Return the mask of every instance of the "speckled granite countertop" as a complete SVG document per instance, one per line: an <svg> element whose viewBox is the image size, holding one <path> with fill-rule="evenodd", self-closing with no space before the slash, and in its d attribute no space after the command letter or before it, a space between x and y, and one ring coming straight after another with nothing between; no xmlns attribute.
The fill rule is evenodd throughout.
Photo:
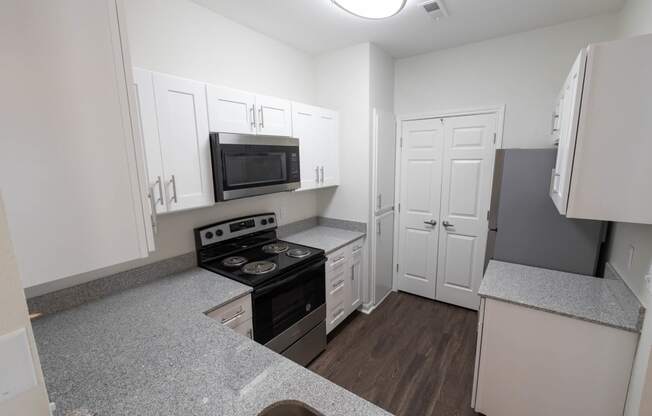
<svg viewBox="0 0 652 416"><path fill-rule="evenodd" d="M57 416L62 416L81 407L99 415L136 415L140 416L185 415L256 415L273 402L298 399L326 415L389 415L381 409L207 317L204 313L248 293L250 288L207 271L193 269L62 312L44 317L32 323L50 400L57 403Z"/></svg>
<svg viewBox="0 0 652 416"><path fill-rule="evenodd" d="M361 232L347 230L325 226L317 226L307 230L284 237L283 240L294 243L322 249L328 254L366 235Z"/></svg>
<svg viewBox="0 0 652 416"><path fill-rule="evenodd" d="M620 280L604 279L491 260L484 276L479 292L479 296L499 300L617 328L633 332L640 332L645 310L624 282Z"/></svg>

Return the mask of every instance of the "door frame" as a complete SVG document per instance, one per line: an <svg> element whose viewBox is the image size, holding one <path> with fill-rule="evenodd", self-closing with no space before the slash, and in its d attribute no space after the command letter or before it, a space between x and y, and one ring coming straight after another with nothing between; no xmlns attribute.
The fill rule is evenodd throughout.
<svg viewBox="0 0 652 416"><path fill-rule="evenodd" d="M434 111L426 113L397 116L396 130L396 147L395 172L396 172L394 209L395 213L394 226L394 242L393 273L392 292L398 292L398 269L399 261L398 254L399 246L400 216L399 207L401 192L401 176L402 168L401 164L402 148L402 128L403 122L408 121L438 118L446 118L473 115L495 114L497 117L497 125L495 150L503 148L504 119L506 106L504 105L498 105L479 107L471 107L463 109L454 109ZM491 172L494 169L495 157L491 158Z"/></svg>

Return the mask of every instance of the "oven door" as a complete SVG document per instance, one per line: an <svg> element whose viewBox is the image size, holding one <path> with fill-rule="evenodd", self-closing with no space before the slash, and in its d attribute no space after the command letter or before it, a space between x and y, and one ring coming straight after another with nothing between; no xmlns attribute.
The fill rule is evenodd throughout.
<svg viewBox="0 0 652 416"><path fill-rule="evenodd" d="M252 298L253 306L254 339L261 344L265 344L269 341L325 304L325 257L317 262L300 269L281 279L259 288L255 288Z"/></svg>
<svg viewBox="0 0 652 416"><path fill-rule="evenodd" d="M300 184L299 145L297 139L284 137L213 133L211 137L211 148L216 200L220 201L277 192L288 191L299 188Z"/></svg>

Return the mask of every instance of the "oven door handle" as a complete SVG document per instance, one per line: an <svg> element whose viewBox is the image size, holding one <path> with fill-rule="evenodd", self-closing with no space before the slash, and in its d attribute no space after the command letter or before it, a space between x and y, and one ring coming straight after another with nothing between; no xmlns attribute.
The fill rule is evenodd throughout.
<svg viewBox="0 0 652 416"><path fill-rule="evenodd" d="M302 269L282 280L277 282L275 282L256 290L253 295L254 297L258 297L265 294L296 279L301 275L307 272L318 268L326 264L327 259L325 258L318 262L313 264L308 268Z"/></svg>

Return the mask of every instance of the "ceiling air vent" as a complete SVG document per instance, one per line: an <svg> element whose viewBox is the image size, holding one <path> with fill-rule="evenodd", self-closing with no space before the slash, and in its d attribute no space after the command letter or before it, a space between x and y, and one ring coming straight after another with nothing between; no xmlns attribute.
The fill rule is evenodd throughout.
<svg viewBox="0 0 652 416"><path fill-rule="evenodd" d="M430 0L425 2L421 3L421 5L431 18L438 20L449 15L442 0Z"/></svg>

